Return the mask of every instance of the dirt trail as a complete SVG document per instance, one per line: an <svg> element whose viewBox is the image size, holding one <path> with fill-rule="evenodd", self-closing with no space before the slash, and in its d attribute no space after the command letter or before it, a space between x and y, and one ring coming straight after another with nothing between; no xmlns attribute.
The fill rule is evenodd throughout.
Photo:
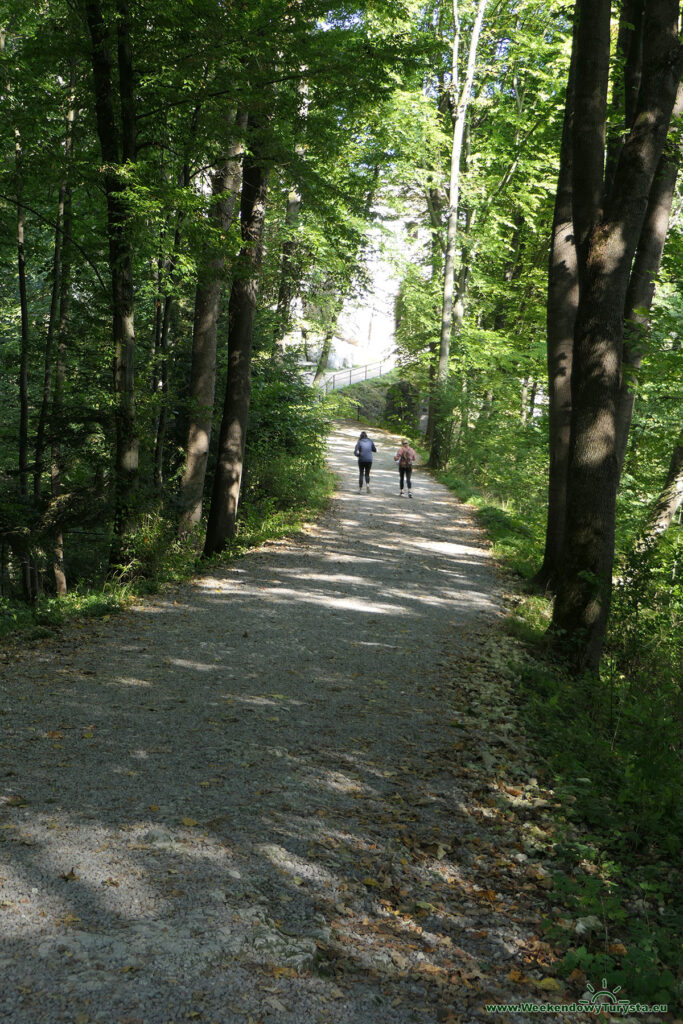
<svg viewBox="0 0 683 1024"><path fill-rule="evenodd" d="M330 462L340 476L339 492L327 513L303 537L252 552L229 568L104 622L93 623L0 662L0 732L3 748L0 800L0 1020L3 1024L220 1022L296 1024L397 1024L491 1020L483 1002L519 998L518 971L544 997L548 956L536 933L545 901L543 851L518 839L543 830L541 798L528 770L516 790L495 785L497 767L520 763L520 743L506 684L477 666L500 617L497 576L471 512L424 472L415 472L413 500L398 497L394 439L380 434L370 494L358 494L353 446L358 430L340 426L330 441ZM525 1013L507 1013L507 1020L527 1020Z"/></svg>

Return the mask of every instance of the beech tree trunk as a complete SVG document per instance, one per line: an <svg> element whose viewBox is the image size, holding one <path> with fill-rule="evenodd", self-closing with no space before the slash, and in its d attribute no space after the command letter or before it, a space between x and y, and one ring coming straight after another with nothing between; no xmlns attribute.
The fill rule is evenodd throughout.
<svg viewBox="0 0 683 1024"><path fill-rule="evenodd" d="M16 204L17 218L16 223L17 265L19 289L21 331L19 385L20 409L19 434L19 472L20 494L22 501L28 502L29 492L29 465L28 454L29 448L28 431L29 421L28 384L29 331L24 232L25 224L23 201L22 148L19 132L15 130Z"/></svg>
<svg viewBox="0 0 683 1024"><path fill-rule="evenodd" d="M683 431L681 431L676 441L666 479L662 490L653 508L637 544L637 549L641 551L653 546L669 527L676 513L683 502Z"/></svg>
<svg viewBox="0 0 683 1024"><path fill-rule="evenodd" d="M21 331L19 381L20 418L19 423L19 492L21 501L28 509L29 497L29 440L28 436L29 424L28 367L30 339L29 330L24 234L23 182L22 163L22 146L19 131L15 129L16 206L17 216L16 226L17 262L20 304ZM16 540L16 549L20 559L23 597L27 601L32 601L36 597L30 553L30 541L25 535Z"/></svg>
<svg viewBox="0 0 683 1024"><path fill-rule="evenodd" d="M62 493L63 461L61 441L61 434L63 426L63 390L66 373L67 336L70 311L71 289L71 245L72 213L71 190L67 184L64 203L63 236L61 260L59 319L57 333L57 354L52 402L51 423L52 446L51 451L51 494L53 503L57 503ZM56 522L53 539L53 568L56 592L58 596L67 596L67 579L64 564L64 539L62 530L60 510L58 506L55 516Z"/></svg>
<svg viewBox="0 0 683 1024"><path fill-rule="evenodd" d="M68 165L61 180L58 194L53 257L51 300L44 349L44 366L43 391L35 444L34 483L34 495L37 502L40 500L42 491L42 477L44 464L45 434L49 418L52 384L54 339L58 327L59 307L60 303L64 220L68 169ZM72 133L75 116L75 108L72 104L67 114L64 148L64 157L68 164L71 155ZM73 75L70 87L73 91Z"/></svg>
<svg viewBox="0 0 683 1024"><path fill-rule="evenodd" d="M209 260L200 274L196 288L190 390L190 415L186 451L186 460L180 494L181 510L180 531L185 532L201 521L205 479L211 436L215 395L216 373L217 329L225 272L225 256L220 252ZM246 126L246 114L239 113L236 118L233 138L227 152L224 164L212 174L212 204L210 218L214 226L223 232L227 231L232 221L241 178L244 147L243 133Z"/></svg>
<svg viewBox="0 0 683 1024"><path fill-rule="evenodd" d="M257 143L253 143L251 153L244 157L241 202L241 231L244 244L239 254L232 284L229 309L228 372L218 450L218 459L214 477L204 554L208 556L223 549L228 539L235 536L251 388L251 353L253 324L262 258L262 237L265 218L268 172L261 159Z"/></svg>
<svg viewBox="0 0 683 1024"><path fill-rule="evenodd" d="M579 19L573 165L574 221L578 239L580 298L576 324L572 376L572 414L564 556L552 623L559 642L577 671L598 671L611 598L615 521L615 503L618 478L616 415L620 384L625 308L631 267L645 219L651 187L664 146L680 76L681 48L677 35L678 0L649 0L644 18L642 79L633 127L621 150L604 213L601 209L609 44L610 0L578 0Z"/></svg>
<svg viewBox="0 0 683 1024"><path fill-rule="evenodd" d="M294 233L298 224L302 199L299 189L295 184L288 193L285 217L285 227L286 237L282 246L282 258L276 312L276 320L275 345L282 341L290 327L291 312L296 276L296 255L297 241Z"/></svg>
<svg viewBox="0 0 683 1024"><path fill-rule="evenodd" d="M571 415L571 378L574 329L579 296L572 205L572 137L576 64L576 29L575 25L573 53L569 71L560 156L560 165L553 220L548 270L548 291L546 324L547 344L549 459L547 520L543 563L532 581L543 588L554 589L562 557L566 508L566 487Z"/></svg>
<svg viewBox="0 0 683 1024"><path fill-rule="evenodd" d="M313 381L313 385L318 385L322 379L327 368L332 346L332 340L334 336L334 328L329 328L324 335L321 351L318 361Z"/></svg>
<svg viewBox="0 0 683 1024"><path fill-rule="evenodd" d="M623 361L624 366L617 408L617 453L619 476L622 472L635 401L634 386L636 377L641 365L650 325L649 316L669 224L680 158L681 133L680 126L675 137L668 140L663 153L651 188L647 211L631 275L626 303ZM678 119L683 113L683 85L679 83L673 117Z"/></svg>
<svg viewBox="0 0 683 1024"><path fill-rule="evenodd" d="M470 40L466 76L458 95L458 72L460 32L458 0L453 0L454 36L452 63L452 88L454 92L455 108L453 119L453 138L451 152L447 233L444 261L444 282L439 350L435 386L432 441L429 462L430 467L437 468L444 466L447 455L447 439L450 435L449 411L445 407L445 403L453 319L455 284L455 259L458 215L460 170L465 124L474 78L477 51L487 0L479 0Z"/></svg>
<svg viewBox="0 0 683 1024"><path fill-rule="evenodd" d="M113 562L118 561L125 536L133 527L139 462L139 443L136 424L134 359L135 355L134 305L132 254L128 213L124 196L125 186L117 172L117 167L136 158L136 139L132 60L128 24L128 8L126 0L117 1L117 40L118 44L120 131L116 120L111 56L108 43L108 34L99 1L87 0L85 10L92 43L92 62L97 130L105 168L103 175L107 204L107 224L112 292L115 416L116 422L114 540L111 556Z"/></svg>
<svg viewBox="0 0 683 1024"><path fill-rule="evenodd" d="M158 379L155 386L160 400L160 406L156 424L154 441L153 476L154 487L158 492L162 489L164 481L164 449L169 417L168 398L168 385L171 317L175 296L166 293L160 313L159 333L155 343L155 356L157 357Z"/></svg>
<svg viewBox="0 0 683 1024"><path fill-rule="evenodd" d="M619 22L617 45L617 60L621 62L617 67L618 77L612 92L612 104L610 120L615 127L622 121L623 131L613 131L608 146L605 175L605 193L609 194L613 184L615 170L624 139L633 126L642 72L643 33L643 20L645 0L622 0Z"/></svg>
<svg viewBox="0 0 683 1024"><path fill-rule="evenodd" d="M282 247L282 255L276 314L275 346L282 341L290 327L292 302L294 297L297 277L297 250L298 244L295 232L299 222L302 197L298 185L294 184L288 193L285 217L285 237ZM308 114L308 82L303 78L298 87L300 125L303 130ZM296 156L302 160L305 150L303 143L298 142L295 147Z"/></svg>

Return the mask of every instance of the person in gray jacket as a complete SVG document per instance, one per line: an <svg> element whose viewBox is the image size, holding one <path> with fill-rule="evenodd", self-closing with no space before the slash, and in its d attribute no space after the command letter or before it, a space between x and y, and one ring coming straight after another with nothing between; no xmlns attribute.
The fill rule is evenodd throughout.
<svg viewBox="0 0 683 1024"><path fill-rule="evenodd" d="M365 476L366 492L369 493L369 485L370 471L373 459L373 455L377 450L374 443L368 436L366 432L362 431L354 449L354 454L358 458L359 474L359 494L363 490L363 479Z"/></svg>

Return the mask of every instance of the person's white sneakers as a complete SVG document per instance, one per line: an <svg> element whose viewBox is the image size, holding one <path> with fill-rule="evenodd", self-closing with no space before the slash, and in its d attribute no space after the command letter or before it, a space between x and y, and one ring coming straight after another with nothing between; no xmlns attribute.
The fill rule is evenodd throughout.
<svg viewBox="0 0 683 1024"><path fill-rule="evenodd" d="M370 493L370 490L369 485L366 485L366 493Z"/></svg>
<svg viewBox="0 0 683 1024"><path fill-rule="evenodd" d="M402 497L404 496L404 493L402 489L399 493L399 496Z"/></svg>
<svg viewBox="0 0 683 1024"><path fill-rule="evenodd" d="M412 497L412 492L410 489L408 492L408 495L411 499Z"/></svg>

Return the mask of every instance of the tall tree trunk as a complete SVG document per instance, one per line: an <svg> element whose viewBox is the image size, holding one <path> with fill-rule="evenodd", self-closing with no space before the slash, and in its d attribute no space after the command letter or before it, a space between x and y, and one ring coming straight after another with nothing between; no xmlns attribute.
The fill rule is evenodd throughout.
<svg viewBox="0 0 683 1024"><path fill-rule="evenodd" d="M580 295L576 326L572 375L572 416L563 568L552 621L559 645L568 652L575 670L596 672L599 666L611 597L617 482L616 412L620 385L625 306L631 266L642 231L652 184L663 149L680 78L681 48L677 35L678 0L651 0L645 12L642 79L634 125L621 151L604 216L600 214L607 78L603 68L609 57L610 0L580 0L573 175L575 226L578 234Z"/></svg>
<svg viewBox="0 0 683 1024"><path fill-rule="evenodd" d="M574 329L579 295L572 207L572 137L576 67L576 45L577 27L575 23L574 41L568 79L560 156L560 165L554 212L548 270L548 289L546 322L549 413L548 419L549 461L547 520L543 563L533 579L542 588L554 588L562 557L566 508L566 488L571 416L571 377Z"/></svg>
<svg viewBox="0 0 683 1024"><path fill-rule="evenodd" d="M327 368L331 351L334 334L334 327L330 327L324 334L321 350L313 380L313 385L318 385L321 381Z"/></svg>
<svg viewBox="0 0 683 1024"><path fill-rule="evenodd" d="M297 276L297 252L298 244L295 232L299 221L302 198L299 186L295 183L288 193L285 217L285 236L282 247L282 255L276 314L276 327L274 341L276 346L283 340L290 326L291 320L291 310ZM308 113L308 82L303 78L298 85L299 111L299 124L304 128ZM297 142L295 149L296 157L303 159L305 148L302 142Z"/></svg>
<svg viewBox="0 0 683 1024"><path fill-rule="evenodd" d="M171 317L175 297L171 294L165 294L160 318L158 339L154 349L158 360L158 380L156 384L157 391L160 401L160 406L155 428L153 467L153 481L156 492L162 490L164 479L164 449L168 423L168 368L170 344L169 344Z"/></svg>
<svg viewBox="0 0 683 1024"><path fill-rule="evenodd" d="M447 458L446 439L450 432L448 422L449 411L444 406L450 353L455 287L455 259L458 215L460 167L465 124L475 73L477 51L487 0L478 0L477 11L471 33L465 81L456 100L453 121L453 137L451 153L447 234L444 264L444 283L439 352L436 379L436 397L433 421L434 425L429 465L436 468L443 466ZM456 95L458 90L458 72L460 29L458 0L453 0L454 36L452 55L452 87Z"/></svg>
<svg viewBox="0 0 683 1024"><path fill-rule="evenodd" d="M225 272L225 256L220 251L209 260L200 274L196 288L190 390L190 415L186 451L186 460L180 494L181 511L180 530L184 533L201 521L205 479L211 436L215 395L216 372L217 330ZM242 173L242 160L244 152L244 133L247 117L245 113L239 113L235 120L233 137L227 151L224 164L215 170L212 176L212 204L210 218L216 228L223 232L227 231L232 221Z"/></svg>
<svg viewBox="0 0 683 1024"><path fill-rule="evenodd" d="M262 257L262 237L265 218L268 174L259 152L259 146L254 142L251 153L244 157L241 203L241 231L244 244L237 261L231 292L229 312L228 371L216 466L204 553L208 556L223 549L227 539L235 536L251 388L251 352L253 325Z"/></svg>
<svg viewBox="0 0 683 1024"><path fill-rule="evenodd" d="M98 0L87 0L85 10L92 43L92 61L97 129L105 167L103 176L107 203L107 221L112 292L115 414L116 426L114 540L111 556L113 562L118 561L127 534L133 527L139 462L139 443L136 423L134 358L135 354L134 305L131 239L124 184L116 170L120 164L135 159L135 117L132 64L126 0L117 0L117 29L121 131L116 126L111 57L108 44L108 34Z"/></svg>
<svg viewBox="0 0 683 1024"><path fill-rule="evenodd" d="M57 354L52 402L51 425L52 444L51 453L51 494L53 503L57 503L62 492L63 460L61 437L63 426L63 393L66 371L67 334L70 314L71 286L71 245L72 213L71 190L67 184L64 200L63 233L61 260L59 317L57 335ZM56 522L53 539L53 570L57 596L67 596L67 579L64 564L64 540L59 505L55 515Z"/></svg>
<svg viewBox="0 0 683 1024"><path fill-rule="evenodd" d="M431 225L430 254L430 275L432 282L440 278L446 248L442 233L442 215L444 203L441 194L437 188L431 187L425 194ZM436 390L437 372L437 353L438 349L436 341L430 341L428 346L429 350L428 363L428 395L427 422L425 434L425 441L430 451L434 435L437 394Z"/></svg>
<svg viewBox="0 0 683 1024"><path fill-rule="evenodd" d="M49 418L52 381L54 337L58 326L62 250L63 244L64 213L67 188L68 165L71 153L72 134L75 117L75 108L72 95L67 115L64 148L64 157L66 165L59 189L58 195L53 256L51 300L44 349L44 370L42 399L36 435L34 473L34 495L37 502L41 499L45 443L45 433ZM72 74L69 91L73 92L74 79Z"/></svg>
<svg viewBox="0 0 683 1024"><path fill-rule="evenodd" d="M159 406L154 437L153 482L156 491L161 492L164 481L164 460L166 435L170 416L169 401L169 377L171 362L170 356L171 348L170 342L172 314L176 311L177 285L175 277L185 212L181 207L176 213L176 222L171 256L164 261L160 254L158 267L159 283L155 322L155 376L153 386L159 400ZM185 157L180 178L181 185L187 192L191 185L190 153L195 142L202 106L201 102L197 102L192 113L185 148ZM162 271L165 272L165 288L162 302ZM203 71L203 81L205 84L208 69L205 61Z"/></svg>
<svg viewBox="0 0 683 1024"><path fill-rule="evenodd" d="M296 257L297 241L295 234L299 219L302 197L298 186L294 185L288 193L285 217L285 232L286 236L282 246L282 256L280 278L276 311L276 328L274 341L276 346L283 340L290 326L292 301L294 297L294 290L296 275Z"/></svg>
<svg viewBox="0 0 683 1024"><path fill-rule="evenodd" d="M612 92L612 108L610 114L610 121L615 129L621 119L623 123L623 132L614 131L608 145L605 175L605 193L610 194L613 185L614 175L624 139L633 126L642 73L643 21L645 0L623 0L620 13L617 43L617 60L621 62L617 69L617 76Z"/></svg>
<svg viewBox="0 0 683 1024"><path fill-rule="evenodd" d="M626 303L623 360L625 371L622 375L617 411L617 453L619 476L622 472L635 401L635 378L640 368L649 330L649 315L669 224L680 158L681 131L679 127L676 137L667 141L651 188L647 212L631 275ZM683 84L679 83L673 117L677 119L683 114Z"/></svg>
<svg viewBox="0 0 683 1024"><path fill-rule="evenodd" d="M16 234L21 326L19 381L20 415L19 430L19 480L20 500L27 508L29 500L29 440L28 436L29 420L28 369L30 336L29 328L24 234L23 179L23 159L21 137L18 129L15 129L16 207L17 211ZM30 539L23 537L18 547L21 564L22 589L25 601L31 601L35 597L30 552Z"/></svg>
<svg viewBox="0 0 683 1024"><path fill-rule="evenodd" d="M27 503L29 495L29 440L28 435L29 419L28 372L29 348L30 341L26 275L25 246L24 234L25 230L25 220L23 202L23 172L22 167L23 159L21 139L18 129L15 129L16 204L17 215L16 228L18 281L19 285L21 331L19 382L20 414L19 431L19 478L21 500Z"/></svg>

